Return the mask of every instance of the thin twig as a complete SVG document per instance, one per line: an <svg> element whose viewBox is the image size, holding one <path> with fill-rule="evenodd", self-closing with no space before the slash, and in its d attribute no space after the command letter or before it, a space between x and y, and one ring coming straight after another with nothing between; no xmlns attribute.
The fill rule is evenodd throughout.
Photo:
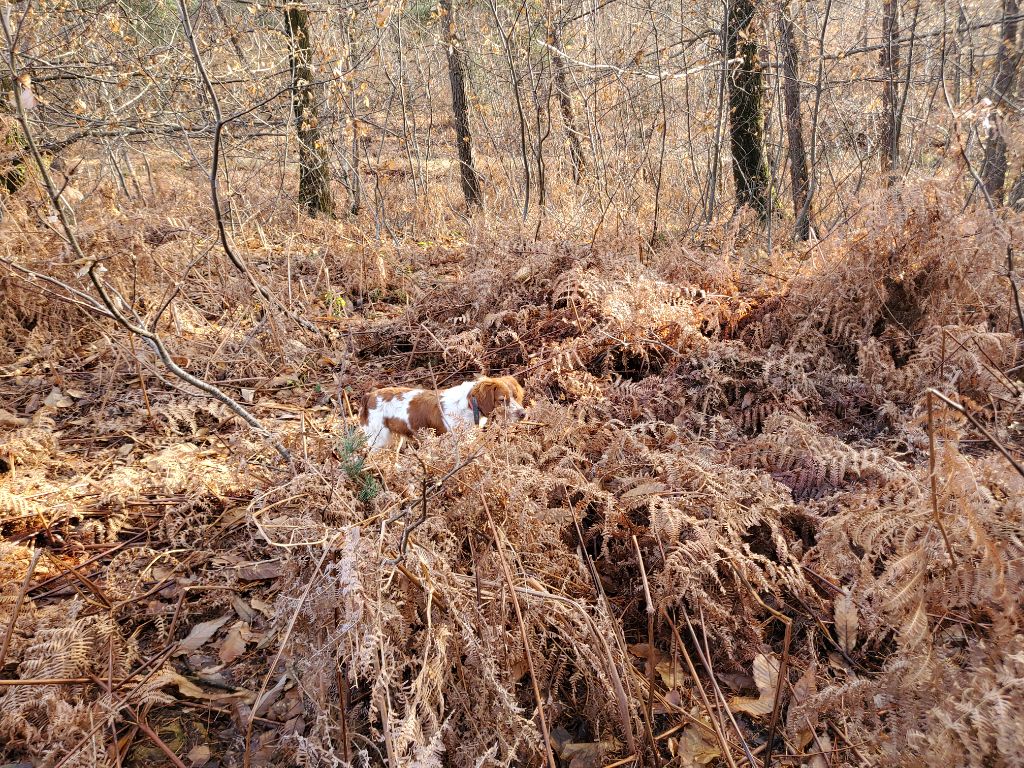
<svg viewBox="0 0 1024 768"><path fill-rule="evenodd" d="M646 607L648 654L647 663L648 693L645 716L645 728L650 741L655 763L658 767L662 764L661 757L652 727L653 717L653 700L655 685L655 660L654 633L655 609L651 594L645 565L636 535L632 535L632 538L641 575Z"/></svg>
<svg viewBox="0 0 1024 768"><path fill-rule="evenodd" d="M495 547L509 591L518 623L537 707L546 754L547 762L550 768L557 768L551 744L551 737L548 727L528 635L525 624L511 571L504 553L501 537L488 507L485 494L481 493L480 497L495 541Z"/></svg>
<svg viewBox="0 0 1024 768"><path fill-rule="evenodd" d="M783 681L787 680L787 676L792 629L792 623L787 617L783 643L783 652L780 664L772 711L766 743L763 762L764 768L770 768L772 753L779 717Z"/></svg>
<svg viewBox="0 0 1024 768"><path fill-rule="evenodd" d="M936 451L935 433L933 419L933 391L929 390L926 397L929 444L929 474L932 510L935 522L939 529L949 555L951 564L955 567L957 561L950 541L942 520L938 507Z"/></svg>
<svg viewBox="0 0 1024 768"><path fill-rule="evenodd" d="M252 733L256 716L270 680L283 654L299 615L313 587L318 581L317 577L324 562L333 549L334 544L341 532L334 534L325 544L323 553L315 566L316 574L310 578L290 618L286 628L278 643L278 649L263 678L254 700L246 726L245 737L243 748L243 768L250 768L252 759L251 750Z"/></svg>
<svg viewBox="0 0 1024 768"><path fill-rule="evenodd" d="M16 622L28 589L28 585L43 551L37 548L33 552L32 557L14 603L10 621L6 629L0 651L0 671L4 665Z"/></svg>
<svg viewBox="0 0 1024 768"><path fill-rule="evenodd" d="M1020 475L1024 478L1024 467L1009 453L1008 449L1004 446L970 413L961 405L952 400L934 388L928 388L928 393L933 394L949 406L963 415L967 418L969 422L983 434L1011 464Z"/></svg>
<svg viewBox="0 0 1024 768"><path fill-rule="evenodd" d="M738 768L731 751L729 743L721 727L721 722L717 717L695 667L683 641L675 625L663 605L659 611L668 623L678 647L682 653L691 676L697 689L719 744L723 757L731 768Z"/></svg>
<svg viewBox="0 0 1024 768"><path fill-rule="evenodd" d="M757 764L728 704L718 684L710 658L710 651L702 650L689 616L685 608L681 608L698 656L709 676L713 689L738 737L742 749L751 767L756 768ZM702 632L703 630L703 614L701 610ZM705 643L707 638L705 632Z"/></svg>
<svg viewBox="0 0 1024 768"><path fill-rule="evenodd" d="M211 198L217 228L223 250L233 265L248 281L254 290L269 304L274 306L304 329L318 335L322 335L321 331L313 324L286 308L269 290L257 281L245 263L232 247L228 236L219 194L218 178L224 127L241 115L236 115L224 121L219 99L211 81L200 53L194 34L190 17L184 0L178 0L178 4L183 28L187 40L197 69L212 106L215 120L211 167L209 174Z"/></svg>

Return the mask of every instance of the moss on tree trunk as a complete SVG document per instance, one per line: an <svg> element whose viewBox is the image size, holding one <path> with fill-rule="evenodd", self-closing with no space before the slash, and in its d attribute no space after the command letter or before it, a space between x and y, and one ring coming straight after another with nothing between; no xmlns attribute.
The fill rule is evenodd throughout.
<svg viewBox="0 0 1024 768"><path fill-rule="evenodd" d="M286 5L285 12L286 28L290 43L289 61L292 79L292 93L299 145L299 204L313 216L319 213L334 215L334 203L330 188L330 177L326 151L322 139L316 107L316 92L310 43L308 9L300 3Z"/></svg>
<svg viewBox="0 0 1024 768"><path fill-rule="evenodd" d="M772 194L770 172L764 145L764 104L765 92L764 75L758 49L759 27L756 0L734 0L729 9L727 29L727 52L730 63L729 94L732 164L738 203L750 205L763 217L770 211Z"/></svg>

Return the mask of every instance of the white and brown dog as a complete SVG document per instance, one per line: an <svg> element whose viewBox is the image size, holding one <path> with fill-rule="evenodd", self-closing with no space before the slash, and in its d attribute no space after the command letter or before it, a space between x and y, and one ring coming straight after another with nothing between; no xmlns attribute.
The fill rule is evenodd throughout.
<svg viewBox="0 0 1024 768"><path fill-rule="evenodd" d="M467 426L484 423L492 414L503 413L517 421L524 418L525 410L523 406L524 390L514 377L506 376L498 378L484 377L440 391L400 387L387 387L371 391L364 396L360 411L361 429L372 452L388 445L394 436L401 438L410 437L418 430L429 428L443 434L460 425Z"/></svg>

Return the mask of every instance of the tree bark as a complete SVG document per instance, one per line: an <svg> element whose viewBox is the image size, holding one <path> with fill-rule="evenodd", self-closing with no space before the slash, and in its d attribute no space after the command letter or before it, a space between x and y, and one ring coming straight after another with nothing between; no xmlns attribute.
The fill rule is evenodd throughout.
<svg viewBox="0 0 1024 768"><path fill-rule="evenodd" d="M549 32L552 46L556 49L552 53L553 78L562 117L566 132L574 182L579 183L585 167L580 134L576 126L574 112L571 98L568 88L565 67L561 54L562 46L559 30L556 23L551 22Z"/></svg>
<svg viewBox="0 0 1024 768"><path fill-rule="evenodd" d="M316 107L316 97L310 40L308 9L301 3L292 3L285 6L285 23L290 45L289 60L292 82L292 95L299 146L299 203L311 216L319 213L334 215L334 203L330 188L330 177L326 153L322 138Z"/></svg>
<svg viewBox="0 0 1024 768"><path fill-rule="evenodd" d="M0 128L5 129L0 137L0 149L11 158L0 165L0 187L9 194L13 195L23 186L27 178L28 162L27 141L13 121L9 126L0 123ZM15 99L19 98L20 85L10 77L1 77L0 82L0 114L16 116ZM4 209L0 208L0 219Z"/></svg>
<svg viewBox="0 0 1024 768"><path fill-rule="evenodd" d="M880 65L883 76L883 92L882 96L883 118L880 142L881 157L880 162L881 171L887 178L887 183L892 182L891 175L898 163L899 145L899 128L897 121L899 106L897 76L899 68L900 48L898 40L899 34L899 7L898 0L883 0L882 45L880 52Z"/></svg>
<svg viewBox="0 0 1024 768"><path fill-rule="evenodd" d="M758 49L759 29L756 0L735 0L727 11L727 49L730 71L729 85L730 129L734 179L738 203L751 205L763 217L767 216L770 206L771 191L770 171L764 145L764 76Z"/></svg>
<svg viewBox="0 0 1024 768"><path fill-rule="evenodd" d="M445 28L449 74L452 96L453 114L455 126L462 189L468 206L480 206L482 201L479 178L474 165L465 82L465 58L459 43L453 9L452 0L440 0L440 6L446 16Z"/></svg>
<svg viewBox="0 0 1024 768"><path fill-rule="evenodd" d="M993 115L991 134L986 142L981 175L985 189L993 203L1002 205L1007 171L1007 101L1012 92L1016 71L1020 58L1017 48L1017 26L1018 0L1004 0L1001 43L996 62L996 73L994 82Z"/></svg>
<svg viewBox="0 0 1024 768"><path fill-rule="evenodd" d="M800 105L800 86L798 76L798 51L794 36L794 24L788 7L782 7L779 20L783 59L783 92L795 221L795 237L799 240L808 240L810 231L809 179Z"/></svg>

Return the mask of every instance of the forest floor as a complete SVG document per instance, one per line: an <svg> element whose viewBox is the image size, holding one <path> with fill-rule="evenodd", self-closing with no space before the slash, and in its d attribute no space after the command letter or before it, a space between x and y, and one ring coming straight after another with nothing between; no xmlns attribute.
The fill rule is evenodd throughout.
<svg viewBox="0 0 1024 768"><path fill-rule="evenodd" d="M765 249L763 229L743 216L687 240L666 238L653 251L622 235L592 242L502 234L486 225L419 242L354 236L345 223L301 220L271 210L238 228L234 241L252 276L289 311L268 307L220 251L198 181L164 186L126 200L106 181L76 207L83 250L107 269L101 279L161 334L176 363L235 398L288 448L291 463L222 404L175 378L140 339L81 306L90 281L29 193L8 203L0 269L0 761L54 766L173 765L562 765L765 765L883 765L1019 765L1024 749L1024 635L1019 596L1024 585L1024 389L1020 322L1007 278L1007 248L1024 242L1020 219L969 210L939 181L865 194L848 221L819 243ZM483 373L516 375L527 389L528 420L439 437L367 458L354 435L352 406L367 388L386 384L444 387Z"/></svg>

